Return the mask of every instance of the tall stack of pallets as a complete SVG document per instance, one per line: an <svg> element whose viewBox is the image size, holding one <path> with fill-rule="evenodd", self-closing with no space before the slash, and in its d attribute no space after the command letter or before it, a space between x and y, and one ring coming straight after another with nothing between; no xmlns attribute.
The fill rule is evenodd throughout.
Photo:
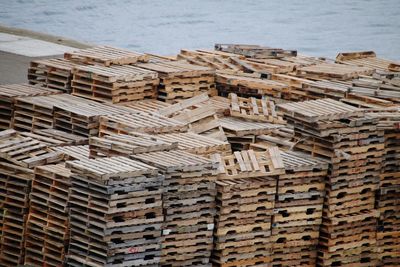
<svg viewBox="0 0 400 267"><path fill-rule="evenodd" d="M317 252L316 248L318 244L320 225L322 221L322 211L325 191L325 181L327 174L328 164L303 153L287 151L289 152L281 152L282 157L285 167L285 174L279 175L272 228L272 238L273 242L272 249L273 253L272 260L272 266L276 267L287 266L315 266L316 262Z"/></svg>
<svg viewBox="0 0 400 267"><path fill-rule="evenodd" d="M63 164L40 166L36 167L31 189L29 207L29 213L26 225L25 252L25 265L40 266L46 263L46 266L60 266L64 263L69 241L69 203L69 190L71 186L70 179L70 172Z"/></svg>
<svg viewBox="0 0 400 267"><path fill-rule="evenodd" d="M271 237L271 227L278 176L284 172L282 159L277 148L272 148L264 152L257 153L251 150L236 152L232 155L224 156L215 153L212 158L220 164L217 185L217 214L215 219L216 227L214 234L214 248L212 256L212 260L215 266L231 267L236 266L270 266L272 242Z"/></svg>
<svg viewBox="0 0 400 267"><path fill-rule="evenodd" d="M393 111L380 111L367 114L370 116L379 119L379 128L384 130L385 150L380 177L380 189L377 194L376 205L380 213L377 240L378 253L380 261L380 266L400 266L400 175L400 162L399 158L400 150L400 133L399 129L400 113L397 109Z"/></svg>
<svg viewBox="0 0 400 267"><path fill-rule="evenodd" d="M377 264L376 229L379 212L375 207L375 192L379 186L379 177L384 149L383 131L377 129L377 120L365 117L363 110L333 100L326 99L279 105L294 125L296 147L313 155L323 157L329 161L329 172L325 188L326 193L323 210L323 218L320 233L317 266L332 266L358 264L357 266L373 266Z"/></svg>
<svg viewBox="0 0 400 267"><path fill-rule="evenodd" d="M215 198L216 192L215 185L217 165L208 159L182 151L165 151L134 155L132 157L158 168L165 177L163 186L164 190L163 196L164 218L163 228L161 266L211 266L210 259L212 248L215 208Z"/></svg>
<svg viewBox="0 0 400 267"><path fill-rule="evenodd" d="M161 227L163 220L162 201L161 197L163 176L158 174L157 169L140 162L121 157L68 161L65 166L71 170L70 215L70 241L67 258L67 266L157 266L160 260L161 247L160 245Z"/></svg>

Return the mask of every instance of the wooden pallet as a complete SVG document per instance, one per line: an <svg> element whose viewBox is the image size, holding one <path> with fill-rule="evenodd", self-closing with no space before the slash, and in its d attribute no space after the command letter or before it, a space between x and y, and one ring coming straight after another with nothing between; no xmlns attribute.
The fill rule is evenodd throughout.
<svg viewBox="0 0 400 267"><path fill-rule="evenodd" d="M114 115L102 116L100 118L100 124L99 128L100 136L104 136L106 134L110 134L114 133L121 134L127 134L130 132L157 133L163 133L182 132L186 130L187 128L185 124L181 122L156 114L140 113L135 114Z"/></svg>
<svg viewBox="0 0 400 267"><path fill-rule="evenodd" d="M160 109L165 108L170 106L171 104L154 99L146 99L142 100L134 101L118 103L118 105L124 106L138 111L139 112L151 113L156 112Z"/></svg>
<svg viewBox="0 0 400 267"><path fill-rule="evenodd" d="M337 80L350 80L354 78L357 78L363 75L371 75L375 71L371 68L345 65L343 64L327 63L322 63L313 66L309 66L303 67L297 69L296 76L306 78L318 80L318 79Z"/></svg>
<svg viewBox="0 0 400 267"><path fill-rule="evenodd" d="M81 160L89 159L90 155L90 152L89 145L73 145L69 146L63 146L53 147L53 150L57 151L64 154L64 160L78 160L83 159Z"/></svg>
<svg viewBox="0 0 400 267"><path fill-rule="evenodd" d="M20 134L25 137L30 137L39 141L45 144L50 147L58 146L77 145L81 145L88 144L88 139L84 137L58 130L54 129L44 129L40 130L33 130L33 132L21 132Z"/></svg>
<svg viewBox="0 0 400 267"><path fill-rule="evenodd" d="M137 100L141 100L145 98L155 98L156 94L156 89L159 82L157 73L155 72L129 65L124 66L113 66L109 67L101 66L82 66L76 67L73 71L72 90L72 94L83 97L99 101L116 103Z"/></svg>
<svg viewBox="0 0 400 267"><path fill-rule="evenodd" d="M219 51L232 53L241 55L252 58L262 58L260 59L269 58L277 58L287 56L297 56L297 51L293 50L286 50L279 48L274 48L256 45L234 44L215 44L215 50Z"/></svg>
<svg viewBox="0 0 400 267"><path fill-rule="evenodd" d="M100 138L98 137L91 137L89 142L90 152L90 157L96 158L100 155L113 156L123 156L128 157L133 154L147 153L150 152L160 151L176 149L178 145L177 141L171 142L164 141L155 136L147 135L149 134L131 132L129 135L120 134L116 134L106 135Z"/></svg>
<svg viewBox="0 0 400 267"><path fill-rule="evenodd" d="M15 109L14 104L16 98L19 97L46 95L58 94L62 92L54 90L26 84L9 84L5 85L0 85L0 104L1 108L0 115L0 129L4 130L10 128L14 110Z"/></svg>
<svg viewBox="0 0 400 267"><path fill-rule="evenodd" d="M28 168L32 168L36 166L59 162L63 159L64 154L53 150L43 143L35 139L28 137L24 137L14 130L10 129L0 132L0 156L1 158L19 166Z"/></svg>
<svg viewBox="0 0 400 267"><path fill-rule="evenodd" d="M29 214L26 225L25 254L25 264L38 265L45 263L49 266L58 266L64 262L67 251L65 250L68 244L69 234L69 223L68 214L69 198L70 178L71 172L62 164L52 165L40 166L35 169L35 176L32 182L32 189L30 196Z"/></svg>
<svg viewBox="0 0 400 267"><path fill-rule="evenodd" d="M210 95L216 95L215 88L215 83L214 72L211 68L191 65L184 61L156 61L158 62L153 62L141 64L137 64L139 67L157 72L160 79L160 85L158 89L158 98L167 102L176 103L177 99L184 99L192 97L203 92L204 92Z"/></svg>
<svg viewBox="0 0 400 267"><path fill-rule="evenodd" d="M40 86L59 90L66 93L71 93L72 70L76 67L81 65L61 58L55 58L53 59L46 59L31 61L28 70L28 79L30 84L36 85L40 85Z"/></svg>
<svg viewBox="0 0 400 267"><path fill-rule="evenodd" d="M329 99L321 99L319 100L315 100L296 103L278 104L278 109L283 111L286 116L294 117L298 120L300 120L311 123L316 122L323 120L336 120L345 119L351 117L360 117L364 116L365 112L363 109L356 108L352 106L344 104L342 102Z"/></svg>
<svg viewBox="0 0 400 267"><path fill-rule="evenodd" d="M231 100L230 109L230 115L233 117L237 117L250 120L257 121L268 122L276 124L283 124L287 123L283 120L283 117L276 112L275 107L275 103L265 98L259 100L253 97L248 98L244 98L238 97L235 93L231 93L229 96Z"/></svg>
<svg viewBox="0 0 400 267"><path fill-rule="evenodd" d="M33 170L4 162L0 162L0 183L1 187L0 196L0 209L2 216L0 223L2 229L0 239L0 264L4 266L17 266L24 263L24 249L25 227L29 206L29 194L33 177Z"/></svg>
<svg viewBox="0 0 400 267"><path fill-rule="evenodd" d="M359 52L339 53L336 57L336 62L356 66L360 66L387 71L400 72L400 64L397 62L380 58L376 56L375 52L371 51L363 51Z"/></svg>
<svg viewBox="0 0 400 267"><path fill-rule="evenodd" d="M249 121L245 121L241 119L229 117L224 117L219 120L224 131L228 137L234 136L235 137L240 137L260 135L267 134L271 133L272 131L281 127L281 125L272 124L272 123L257 122Z"/></svg>
<svg viewBox="0 0 400 267"><path fill-rule="evenodd" d="M272 147L264 152L254 152L253 150L243 151L239 152L239 151L234 152L234 154L226 156L222 156L219 154L212 155L212 160L219 163L219 174L218 179L231 179L249 177L261 177L277 175L284 173L284 166L279 151L276 147Z"/></svg>
<svg viewBox="0 0 400 267"><path fill-rule="evenodd" d="M197 96L184 100L171 106L159 109L157 113L181 122L188 126L188 131L191 132L210 137L223 141L226 141L226 137L223 130L221 126L218 118L214 110L208 106L200 104L209 101L208 94L202 94Z"/></svg>
<svg viewBox="0 0 400 267"><path fill-rule="evenodd" d="M68 52L64 53L64 58L71 61L78 62L84 64L109 66L114 65L126 65L133 64L139 62L147 62L149 59L149 55L145 54L108 46L95 46L88 48L79 50L72 52Z"/></svg>
<svg viewBox="0 0 400 267"><path fill-rule="evenodd" d="M213 154L218 153L224 155L231 154L231 148L229 143L205 136L189 132L187 133L181 133L161 134L154 136L159 140L167 142L177 142L178 146L177 149L208 157Z"/></svg>

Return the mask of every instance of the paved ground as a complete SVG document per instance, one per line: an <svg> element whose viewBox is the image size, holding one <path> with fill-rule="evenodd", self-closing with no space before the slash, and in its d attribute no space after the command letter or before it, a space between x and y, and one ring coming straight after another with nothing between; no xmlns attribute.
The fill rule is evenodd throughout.
<svg viewBox="0 0 400 267"><path fill-rule="evenodd" d="M61 57L64 51L69 51L81 48L89 47L90 45L81 43L71 40L64 39L61 37L53 36L20 29L11 28L0 25L0 84L21 83L27 82L27 71L30 61L39 59L48 58Z"/></svg>

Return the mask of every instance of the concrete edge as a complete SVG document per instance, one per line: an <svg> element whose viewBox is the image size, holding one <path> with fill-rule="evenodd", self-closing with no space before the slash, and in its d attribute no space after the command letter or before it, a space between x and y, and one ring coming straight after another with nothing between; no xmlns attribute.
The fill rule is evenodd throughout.
<svg viewBox="0 0 400 267"><path fill-rule="evenodd" d="M74 47L75 48L82 49L91 47L95 46L93 44L85 43L59 36L52 35L19 28L7 26L7 25L0 24L0 31L1 33L5 33L12 34L20 36L27 37L35 39L49 42L66 46Z"/></svg>

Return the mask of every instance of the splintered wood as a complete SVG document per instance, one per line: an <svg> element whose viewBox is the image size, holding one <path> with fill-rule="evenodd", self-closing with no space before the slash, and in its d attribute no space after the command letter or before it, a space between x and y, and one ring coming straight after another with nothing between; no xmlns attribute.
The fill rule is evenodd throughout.
<svg viewBox="0 0 400 267"><path fill-rule="evenodd" d="M186 99L205 92L210 95L215 95L215 83L214 72L212 69L205 67L191 65L184 61L159 61L155 62L152 62L136 65L142 68L157 72L160 79L160 84L158 88L158 98L166 102L175 103L181 99Z"/></svg>
<svg viewBox="0 0 400 267"><path fill-rule="evenodd" d="M77 51L64 53L64 58L68 60L84 64L109 66L114 65L124 65L133 64L139 62L146 62L150 59L148 55L112 47L108 46L96 46L91 48L83 49Z"/></svg>

